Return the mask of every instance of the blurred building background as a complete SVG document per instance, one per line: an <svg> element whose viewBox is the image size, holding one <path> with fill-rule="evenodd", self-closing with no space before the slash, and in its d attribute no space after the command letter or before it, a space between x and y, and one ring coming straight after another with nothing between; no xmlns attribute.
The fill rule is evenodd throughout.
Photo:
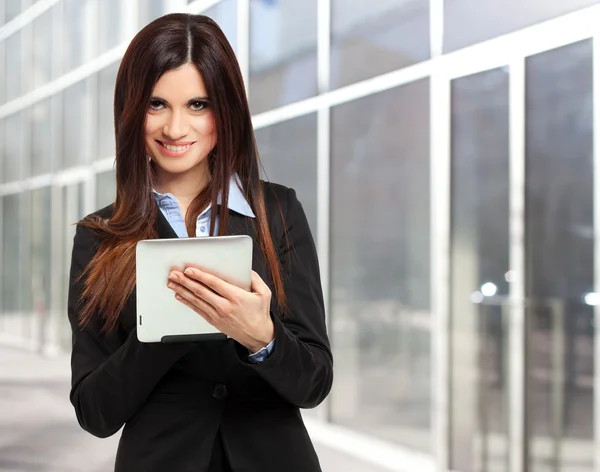
<svg viewBox="0 0 600 472"><path fill-rule="evenodd" d="M112 97L118 64L131 37L145 24L164 13L176 11L202 12L218 21L232 43L245 76L260 153L269 179L296 188L305 208L319 251L337 374L327 403L305 415L323 442L394 470L477 472L600 472L600 344L597 339L600 297L600 189L600 6L596 0L196 0L0 0L0 340L50 354L70 350L70 333L66 313L67 280L75 221L115 199Z"/></svg>

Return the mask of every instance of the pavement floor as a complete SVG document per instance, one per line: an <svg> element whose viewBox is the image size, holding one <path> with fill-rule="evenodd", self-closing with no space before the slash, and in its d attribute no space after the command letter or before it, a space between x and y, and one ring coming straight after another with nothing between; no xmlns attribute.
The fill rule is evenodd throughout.
<svg viewBox="0 0 600 472"><path fill-rule="evenodd" d="M68 356L64 355L48 357L18 348L0 345L0 472L108 472L113 470L114 456L118 440L118 435L105 439L98 439L80 429L68 398L70 376ZM314 441L324 472L388 472L386 470Z"/></svg>

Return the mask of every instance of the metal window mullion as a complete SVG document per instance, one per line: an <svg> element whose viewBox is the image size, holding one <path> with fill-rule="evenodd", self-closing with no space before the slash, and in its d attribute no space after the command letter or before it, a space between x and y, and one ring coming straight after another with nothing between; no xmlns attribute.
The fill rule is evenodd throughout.
<svg viewBox="0 0 600 472"><path fill-rule="evenodd" d="M436 470L442 472L450 469L450 298L449 292L450 276L450 227L451 209L450 202L451 196L450 177L451 156L450 147L451 94L450 81L441 62L436 58L431 78L430 109L430 233L432 340L432 402L431 407L432 429L432 446L436 464Z"/></svg>
<svg viewBox="0 0 600 472"><path fill-rule="evenodd" d="M126 43L130 42L141 27L146 25L140 25L139 0L128 0L127 2L123 2L121 16L121 23L123 34L123 39Z"/></svg>
<svg viewBox="0 0 600 472"><path fill-rule="evenodd" d="M100 43L101 38L99 33L100 13L100 9L99 0L94 1L90 0L85 5L83 18L85 27L84 34L82 39L83 43L83 65L87 64L91 62L99 55Z"/></svg>
<svg viewBox="0 0 600 472"><path fill-rule="evenodd" d="M185 0L182 2L178 2L182 4L179 9L183 8L185 10L189 13L196 14L202 14L202 12L212 7L217 4L224 0L197 0L185 5Z"/></svg>
<svg viewBox="0 0 600 472"><path fill-rule="evenodd" d="M509 457L511 472L525 472L527 468L528 445L526 409L527 389L527 364L526 340L527 336L525 302L525 216L525 163L525 57L513 59L510 64L509 101L509 141L510 145L509 168L509 236L509 251L510 269L514 277L509 288L510 317L509 330Z"/></svg>
<svg viewBox="0 0 600 472"><path fill-rule="evenodd" d="M331 27L331 0L319 0L317 6L317 59L318 63L317 72L317 85L319 94L329 91L330 83Z"/></svg>
<svg viewBox="0 0 600 472"><path fill-rule="evenodd" d="M593 179L594 243L594 290L596 294L600 293L600 175L600 33L597 29L594 35L593 56L593 107L594 145L593 166L594 172ZM594 309L594 409L594 471L600 472L600 304L595 304ZM600 11L596 20L600 21Z"/></svg>
<svg viewBox="0 0 600 472"><path fill-rule="evenodd" d="M4 221L3 208L4 198L0 193L0 267L4 268L3 261L3 232L2 228L4 227ZM0 269L0 294L4 294L3 281L3 275L4 271ZM0 319L0 333L2 333L3 329L2 321ZM3 307L0 299L0 313L3 313Z"/></svg>
<svg viewBox="0 0 600 472"><path fill-rule="evenodd" d="M437 471L444 472L450 468L451 427L450 406L451 393L450 384L451 346L450 339L450 245L451 191L451 94L450 79L440 59L443 52L443 26L444 0L429 0L430 13L429 17L430 57L433 64L430 82L430 219L431 313L432 319L431 345L432 364L431 389L432 393L431 412L432 448Z"/></svg>
<svg viewBox="0 0 600 472"><path fill-rule="evenodd" d="M330 107L324 107L318 110L317 119L317 247L325 309L326 323L328 332L332 333L332 326L330 300L330 177L330 143L331 139L330 120ZM319 409L318 418L323 421L328 421L331 416L331 396L328 396L322 408Z"/></svg>
<svg viewBox="0 0 600 472"><path fill-rule="evenodd" d="M325 309L326 321L328 332L332 332L330 297L330 168L330 153L331 147L330 122L331 110L328 105L323 104L317 111L317 245ZM330 83L330 54L331 32L331 0L318 0L317 5L317 86L318 94L326 93L329 89ZM318 411L318 419L326 423L332 417L331 402L331 396L328 396L323 405Z"/></svg>
<svg viewBox="0 0 600 472"><path fill-rule="evenodd" d="M429 34L430 42L430 57L433 58L443 55L443 43L444 21L444 0L429 0L429 7L430 13L429 18L430 30Z"/></svg>
<svg viewBox="0 0 600 472"><path fill-rule="evenodd" d="M39 0L25 11L24 11L8 23L4 24L0 24L0 41L5 39L17 31L29 24L34 20L61 0ZM7 1L16 1L14 0L4 0ZM2 20L4 17L2 14Z"/></svg>

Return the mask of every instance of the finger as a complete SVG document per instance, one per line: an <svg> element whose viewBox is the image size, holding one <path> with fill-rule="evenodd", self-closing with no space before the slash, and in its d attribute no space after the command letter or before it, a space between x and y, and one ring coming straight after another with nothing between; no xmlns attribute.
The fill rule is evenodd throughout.
<svg viewBox="0 0 600 472"><path fill-rule="evenodd" d="M176 292L175 295L176 299L187 302L195 311L199 310L208 315L211 319L218 315L217 314L216 310L209 304L197 296L194 292L190 290L186 287L181 284L170 282L174 287L170 287Z"/></svg>
<svg viewBox="0 0 600 472"><path fill-rule="evenodd" d="M271 296L271 290L263 280L258 273L253 270L251 278L251 290L257 293L262 296Z"/></svg>
<svg viewBox="0 0 600 472"><path fill-rule="evenodd" d="M178 301L187 306L204 318L204 319L212 325L213 325L213 320L211 316L203 310L202 310L194 304L180 295L176 293L175 297Z"/></svg>
<svg viewBox="0 0 600 472"><path fill-rule="evenodd" d="M212 290L222 297L230 300L239 295L240 288L227 282L220 278L214 275L196 268L189 267L183 272L187 276L194 279Z"/></svg>
<svg viewBox="0 0 600 472"><path fill-rule="evenodd" d="M176 273L176 278L177 282L184 286L198 298L202 300L216 309L228 301L222 297L211 289L194 279L183 274L177 275Z"/></svg>

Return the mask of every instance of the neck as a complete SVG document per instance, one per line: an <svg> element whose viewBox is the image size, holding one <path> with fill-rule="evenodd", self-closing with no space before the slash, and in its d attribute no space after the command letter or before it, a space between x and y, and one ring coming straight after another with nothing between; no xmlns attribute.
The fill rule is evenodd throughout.
<svg viewBox="0 0 600 472"><path fill-rule="evenodd" d="M185 213L190 204L194 199L208 184L210 177L208 166L204 162L184 173L178 174L169 173L157 167L156 170L157 182L154 188L160 193L170 193L175 196Z"/></svg>

